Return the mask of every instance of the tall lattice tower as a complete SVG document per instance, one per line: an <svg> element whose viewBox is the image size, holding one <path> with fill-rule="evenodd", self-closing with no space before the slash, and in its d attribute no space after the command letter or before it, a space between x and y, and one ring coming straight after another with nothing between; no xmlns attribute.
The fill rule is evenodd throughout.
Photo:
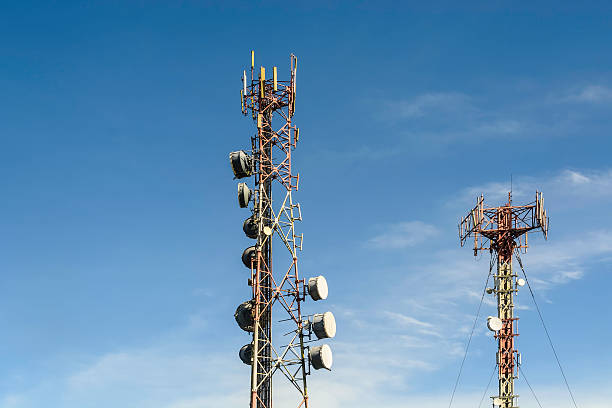
<svg viewBox="0 0 612 408"><path fill-rule="evenodd" d="M310 315L304 314L303 303L307 297L314 301L327 298L329 288L323 275L304 280L298 273L298 255L302 251L303 235L296 232L296 223L302 220L301 207L293 198L293 192L298 190L299 174L294 174L292 166L292 152L299 142L299 129L291 123L295 110L297 57L290 55L290 81L280 81L277 77L277 67L273 68L271 78L266 78L266 70L261 66L256 76L254 52L251 52L250 79L243 70L241 96L242 114L251 116L256 125L256 133L251 138L251 152L241 150L230 153L230 161L235 177L239 179L254 176L252 188L245 183L238 183L238 199L240 207L251 209L251 216L244 221L243 230L246 236L257 242L243 251L242 260L252 273L248 283L251 287L252 297L237 308L235 318L241 329L252 334L252 341L240 349L239 356L244 363L251 366L250 408L271 408L273 404L273 379L277 373L289 381L290 388L298 392L294 401L283 401L282 406L308 407L307 376L311 369L330 369L332 364L331 348L327 345L310 345L316 340L335 337L336 327L335 318L331 312ZM273 242L280 247L273 255Z"/></svg>
<svg viewBox="0 0 612 408"><path fill-rule="evenodd" d="M487 324L490 330L494 331L498 344L497 358L499 386L499 394L493 397L493 404L502 408L516 408L515 399L519 396L515 394L514 381L518 376L518 367L521 360L515 344L515 337L519 335L516 323L518 319L514 314L514 295L526 282L513 272L512 263L514 252L528 247L528 232L539 228L547 239L549 219L545 210L542 193L536 192L536 200L526 205L513 205L511 193L508 194L508 203L499 207L485 207L482 194L477 200L477 204L466 217L460 221L459 230L461 246L465 244L468 238L474 237L474 255L483 250L489 250L497 256L497 271L495 275L495 286L487 291L496 295L497 299L498 316L489 316Z"/></svg>

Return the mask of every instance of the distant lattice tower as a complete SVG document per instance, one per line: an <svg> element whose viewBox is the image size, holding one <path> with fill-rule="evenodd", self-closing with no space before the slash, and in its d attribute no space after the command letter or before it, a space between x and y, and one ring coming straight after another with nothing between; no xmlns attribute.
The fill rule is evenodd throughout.
<svg viewBox="0 0 612 408"><path fill-rule="evenodd" d="M290 63L291 72L289 81L278 81L276 66L272 71L272 78L266 78L265 67L260 68L258 78L254 74L254 52L251 52L250 80L243 71L241 95L242 114L251 116L256 124L256 133L251 138L251 152L241 150L230 153L230 161L235 177L239 179L254 176L253 187L249 188L246 183L238 183L238 200L241 208L250 208L252 214L244 221L243 230L247 237L256 241L255 245L247 247L242 254L242 262L252 271L248 283L252 289L252 297L237 308L235 318L240 328L252 334L252 341L240 349L239 356L244 363L251 366L250 408L271 408L273 403L272 385L275 374L281 374L298 393L295 402L297 407L308 407L307 376L311 369L331 369L332 355L330 347L326 344L309 346L316 340L335 337L336 327L335 318L331 312L305 316L302 307L308 295L314 301L326 299L328 294L327 282L322 275L305 280L298 273L298 255L302 250L303 235L296 232L295 223L302 220L300 205L293 201L292 192L298 190L299 176L292 172L292 151L296 148L299 138L299 129L291 123L295 110L297 58L291 54ZM291 406L292 402L283 401L282 407ZM281 247L273 253L273 242Z"/></svg>
<svg viewBox="0 0 612 408"><path fill-rule="evenodd" d="M513 206L511 193L508 194L508 204L497 207L485 207L482 194L477 200L477 204L466 217L461 220L459 226L460 241L462 247L470 236L474 238L474 255L483 250L488 250L497 254L497 270L494 288L488 290L489 293L495 293L497 297L498 316L489 316L487 324L489 329L494 331L498 344L497 358L499 386L499 394L493 397L493 404L502 408L515 408L515 397L514 381L518 376L518 367L521 361L519 352L515 349L515 338L518 334L514 309L513 294L526 283L514 273L512 267L513 252L527 248L528 232L539 228L547 239L549 219L545 210L542 193L537 192L535 201L526 205Z"/></svg>

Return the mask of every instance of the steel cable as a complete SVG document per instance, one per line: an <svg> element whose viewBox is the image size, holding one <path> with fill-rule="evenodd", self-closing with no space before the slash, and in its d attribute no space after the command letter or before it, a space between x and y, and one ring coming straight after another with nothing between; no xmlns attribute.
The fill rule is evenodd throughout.
<svg viewBox="0 0 612 408"><path fill-rule="evenodd" d="M495 364L493 368L493 370L490 377L486 388L480 401L478 408L480 408L485 398L490 385L493 377L497 370L497 364Z"/></svg>
<svg viewBox="0 0 612 408"><path fill-rule="evenodd" d="M528 279L524 268L520 256L518 249L516 249L516 256L518 261L532 298L549 343L552 350L569 393L575 408L578 408L572 391L569 385L568 381L561 364L557 353L548 330L546 326L541 312L537 302L533 291Z"/></svg>
<svg viewBox="0 0 612 408"><path fill-rule="evenodd" d="M539 407L542 408L542 406L534 391L529 382L525 374L524 375L524 370L522 369L520 365L518 367L520 372L526 383L531 391L531 392Z"/></svg>
<svg viewBox="0 0 612 408"><path fill-rule="evenodd" d="M480 301L474 321L472 329L469 336L464 355L460 366L459 371L453 390L449 404L449 408L451 408L455 393L459 383L460 378L468 352L471 341L480 313L486 291L491 274L495 261L493 255L491 255L490 267L486 282L482 294Z"/></svg>

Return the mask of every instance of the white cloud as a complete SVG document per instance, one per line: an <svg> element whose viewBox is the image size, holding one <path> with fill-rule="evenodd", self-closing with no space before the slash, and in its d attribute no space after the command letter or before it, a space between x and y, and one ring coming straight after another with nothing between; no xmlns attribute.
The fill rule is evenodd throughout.
<svg viewBox="0 0 612 408"><path fill-rule="evenodd" d="M523 130L524 130L524 125L516 120L497 120L499 121L486 122L479 125L474 129L477 134L484 134L488 136L497 135L504 135L517 134Z"/></svg>
<svg viewBox="0 0 612 408"><path fill-rule="evenodd" d="M455 92L431 92L418 95L409 100L398 101L387 104L388 111L393 113L398 116L404 118L416 118L425 116L431 114L443 112L456 112L473 110L473 107L468 96L464 94Z"/></svg>
<svg viewBox="0 0 612 408"><path fill-rule="evenodd" d="M512 185L512 197L517 201L534 201L536 189L544 193L545 202L550 202L549 198L554 200L557 206L561 204L565 207L594 198L612 198L612 169L598 170L577 170L565 169L552 176L535 177L531 176L515 176ZM466 212L470 205L474 205L477 197L484 193L485 202L502 204L506 202L511 188L510 176L506 182L495 181L465 188L457 196L455 200L449 201L449 206L456 207L465 207Z"/></svg>
<svg viewBox="0 0 612 408"><path fill-rule="evenodd" d="M408 385L398 393L372 393L367 389L358 388L362 381L351 384L340 383L335 378L329 381L330 392L324 396L313 399L313 406L324 408L337 408L347 406L358 408L364 408L374 406L382 406L390 408L420 407L425 408L433 408L448 407L450 396L450 392L413 392ZM610 384L604 382L600 387L590 386L573 391L578 391L578 406L582 408L609 408L609 402L612 395ZM530 376L530 382L543 406L560 407L569 407L573 406L566 390L548 385L545 381L535 383ZM458 392L453 399L452 408L476 408L482 397L488 379L489 369L482 376L482 389ZM530 391L520 378L517 382L517 386L520 391L520 397L518 401L520 406L538 406ZM485 395L484 407L491 407L490 395L494 394L495 384L495 379ZM356 389L360 391L349 392Z"/></svg>
<svg viewBox="0 0 612 408"><path fill-rule="evenodd" d="M385 311L384 313L396 323L403 325L413 325L430 328L434 326L431 324L400 313L395 312Z"/></svg>
<svg viewBox="0 0 612 408"><path fill-rule="evenodd" d="M438 234L437 229L433 226L420 221L411 221L407 222L399 222L386 227L386 231L368 240L368 245L375 248L386 249L401 249L417 245Z"/></svg>
<svg viewBox="0 0 612 408"><path fill-rule="evenodd" d="M585 277L584 265L596 261L612 254L612 232L607 230L599 230L581 234L580 240L570 237L558 240L551 240L545 244L538 246L537 251L531 251L521 257L527 273L536 286L542 289L549 289L552 285L566 284Z"/></svg>
<svg viewBox="0 0 612 408"><path fill-rule="evenodd" d="M104 408L108 407L149 408L233 407L244 406L244 393L237 390L236 383L248 383L249 371L238 359L234 350L228 351L226 346L210 340L210 327L199 313L185 316L183 325L159 334L148 344L121 347L116 350L88 356L63 355L52 363L58 366L51 370L52 375L48 375L28 384L28 388L10 394L0 395L0 408L37 408L42 406L52 408Z"/></svg>
<svg viewBox="0 0 612 408"><path fill-rule="evenodd" d="M469 94L451 91L441 92L427 92L395 101L378 103L383 111L376 114L388 125L395 126L403 121L410 120L409 132L404 127L395 131L403 137L399 144L406 152L417 151L421 154L446 148L451 145L473 143L497 137L513 136L518 139L574 137L589 137L588 132L594 121L590 120L595 113L586 106L581 108L575 104L604 104L612 101L612 88L597 84L575 87L569 91L565 88L561 91L531 88L523 90L520 95L508 90L509 97L502 100L488 98L483 94ZM565 104L570 101L573 105Z"/></svg>
<svg viewBox="0 0 612 408"><path fill-rule="evenodd" d="M248 379L246 372L241 375L237 364L228 364L225 354L212 351L193 351L187 353L171 345L163 345L136 349L127 349L102 355L88 366L66 378L60 385L65 396L72 401L71 406L88 406L81 404L90 399L100 401L96 407L109 406L160 407L220 406L224 404L239 401L236 395L234 384L242 381L246 383ZM198 403L206 401L215 405L189 405L195 403L184 398L191 395L197 395Z"/></svg>
<svg viewBox="0 0 612 408"><path fill-rule="evenodd" d="M17 408L21 407L24 401L24 400L23 396L15 394L8 394L3 397L0 401L0 408Z"/></svg>
<svg viewBox="0 0 612 408"><path fill-rule="evenodd" d="M581 194L586 194L588 198L595 196L612 196L612 169L600 171L585 171L581 172L573 170L565 170L555 179L551 183L553 188L562 190L567 194L574 195Z"/></svg>
<svg viewBox="0 0 612 408"><path fill-rule="evenodd" d="M586 176L580 173L574 171L568 170L567 170L564 175L567 180L568 181L572 184L582 184L589 183L591 180Z"/></svg>
<svg viewBox="0 0 612 408"><path fill-rule="evenodd" d="M579 102L598 103L612 101L612 89L605 86L599 85L588 85L573 92L564 99L570 101Z"/></svg>
<svg viewBox="0 0 612 408"><path fill-rule="evenodd" d="M427 93L408 100L386 104L385 109L381 117L393 125L398 121L409 119L411 123L409 129L403 128L396 131L398 135L402 135L401 143L411 147L404 147L404 151L418 151L422 153L431 150L436 150L457 142L466 143L511 135L518 137L526 137L538 130L535 125L511 111L505 112L492 107L481 108L474 103L469 96L459 93Z"/></svg>

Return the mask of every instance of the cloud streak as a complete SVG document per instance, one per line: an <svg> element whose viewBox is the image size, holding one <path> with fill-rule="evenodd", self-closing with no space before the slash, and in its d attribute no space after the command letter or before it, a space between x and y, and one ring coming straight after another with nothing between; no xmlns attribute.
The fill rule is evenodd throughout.
<svg viewBox="0 0 612 408"><path fill-rule="evenodd" d="M405 221L389 225L385 227L385 231L371 238L367 242L368 246L379 249L401 249L414 246L424 242L438 234L438 230L433 226L420 221Z"/></svg>
<svg viewBox="0 0 612 408"><path fill-rule="evenodd" d="M387 104L387 110L402 118L419 118L435 114L449 114L473 111L477 110L472 104L469 96L465 94L456 92L430 92L415 96L411 99L392 102Z"/></svg>
<svg viewBox="0 0 612 408"><path fill-rule="evenodd" d="M602 85L597 85L591 84L578 89L570 93L570 95L563 99L568 102L595 103L612 102L612 89Z"/></svg>

